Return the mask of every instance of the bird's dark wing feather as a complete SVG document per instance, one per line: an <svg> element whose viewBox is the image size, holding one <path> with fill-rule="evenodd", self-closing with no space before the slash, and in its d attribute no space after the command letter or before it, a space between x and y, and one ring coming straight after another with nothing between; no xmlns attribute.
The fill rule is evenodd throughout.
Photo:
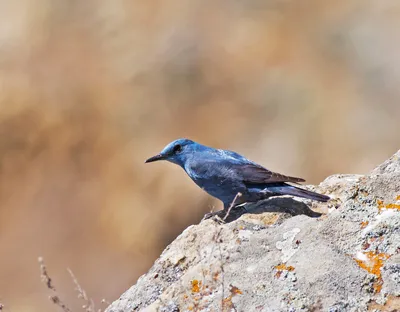
<svg viewBox="0 0 400 312"><path fill-rule="evenodd" d="M246 183L257 184L273 183L280 182L291 182L296 183L301 182L305 182L305 180L300 178L292 177L273 172L267 169L252 163L247 163L243 164L233 164L231 167L232 170L236 171L237 175Z"/></svg>

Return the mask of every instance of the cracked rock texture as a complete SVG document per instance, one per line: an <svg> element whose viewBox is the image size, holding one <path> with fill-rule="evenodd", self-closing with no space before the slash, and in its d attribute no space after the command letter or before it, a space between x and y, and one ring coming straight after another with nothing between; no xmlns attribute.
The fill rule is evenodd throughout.
<svg viewBox="0 0 400 312"><path fill-rule="evenodd" d="M150 270L117 300L107 308L106 312L151 311L313 311L400 311L400 151L367 175L336 175L329 177L318 186L309 188L331 196L332 200L325 204L290 198L273 198L247 208L246 214L239 209L232 212L225 225L212 220L206 220L197 225L190 226L166 248Z"/></svg>

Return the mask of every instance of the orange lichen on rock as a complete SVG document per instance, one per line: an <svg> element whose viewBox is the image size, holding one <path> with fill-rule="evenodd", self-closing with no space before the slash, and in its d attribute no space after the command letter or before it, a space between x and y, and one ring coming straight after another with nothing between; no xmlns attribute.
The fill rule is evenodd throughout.
<svg viewBox="0 0 400 312"><path fill-rule="evenodd" d="M370 251L368 252L363 252L363 257L357 256L359 257L354 259L360 267L372 274L376 275L376 280L373 285L374 293L378 293L382 290L383 281L381 275L381 269L384 263L384 261L390 258L390 255L383 253L377 253Z"/></svg>
<svg viewBox="0 0 400 312"><path fill-rule="evenodd" d="M396 204L390 203L392 204L388 204L384 207L387 209L395 209L400 210L400 204Z"/></svg>
<svg viewBox="0 0 400 312"><path fill-rule="evenodd" d="M242 293L242 291L238 288L235 286L231 285L230 292L231 294L227 297L223 299L222 305L223 311L227 311L236 310L232 301L232 298L237 295L241 295Z"/></svg>
<svg viewBox="0 0 400 312"><path fill-rule="evenodd" d="M373 287L375 293L380 293L381 290L383 285L383 281L381 277L380 277L374 282Z"/></svg>
<svg viewBox="0 0 400 312"><path fill-rule="evenodd" d="M263 225L266 226L274 225L279 219L281 215L282 214L274 213L266 213L268 214L256 215L245 215L244 220L254 221Z"/></svg>
<svg viewBox="0 0 400 312"><path fill-rule="evenodd" d="M358 264L360 267L379 278L380 276L381 278L381 269L384 263L384 261L390 258L390 255L383 253L376 253L372 251L367 251L369 252L364 252L361 254L365 255L365 259L354 258L354 259Z"/></svg>
<svg viewBox="0 0 400 312"><path fill-rule="evenodd" d="M234 308L232 300L232 296L228 296L228 297L223 299L222 303L223 311L229 311L233 309Z"/></svg>
<svg viewBox="0 0 400 312"><path fill-rule="evenodd" d="M396 201L400 201L400 196L399 194L396 198Z"/></svg>
<svg viewBox="0 0 400 312"><path fill-rule="evenodd" d="M388 204L383 204L385 203L381 200L377 200L378 207L379 213L380 211L381 213L382 209L396 209L400 211L400 204L396 204L392 203ZM399 196L398 197L397 195L396 200L399 200Z"/></svg>
<svg viewBox="0 0 400 312"><path fill-rule="evenodd" d="M369 223L369 221L364 221L360 223L362 229L366 227Z"/></svg>
<svg viewBox="0 0 400 312"><path fill-rule="evenodd" d="M200 289L202 285L202 282L197 280L193 280L191 281L192 287L192 293L196 293L200 292Z"/></svg>
<svg viewBox="0 0 400 312"><path fill-rule="evenodd" d="M283 263L281 264L280 264L276 266L275 267L276 270L281 271L294 271L295 268L292 266L285 266L287 265Z"/></svg>
<svg viewBox="0 0 400 312"><path fill-rule="evenodd" d="M243 294L241 290L235 286L231 286L231 290L230 288L231 294Z"/></svg>
<svg viewBox="0 0 400 312"><path fill-rule="evenodd" d="M275 267L275 268L277 271L275 275L276 278L279 278L281 275L283 271L288 271L290 272L295 270L296 269L292 266L285 266L287 265L283 263L281 264L280 264L276 266Z"/></svg>

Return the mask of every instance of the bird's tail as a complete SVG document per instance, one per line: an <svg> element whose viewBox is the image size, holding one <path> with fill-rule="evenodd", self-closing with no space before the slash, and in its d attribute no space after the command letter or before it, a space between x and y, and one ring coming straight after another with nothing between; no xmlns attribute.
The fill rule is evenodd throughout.
<svg viewBox="0 0 400 312"><path fill-rule="evenodd" d="M284 184L283 186L273 187L273 191L282 195L289 195L318 201L322 202L326 202L331 198L328 196L324 195L314 192L296 187L288 184Z"/></svg>

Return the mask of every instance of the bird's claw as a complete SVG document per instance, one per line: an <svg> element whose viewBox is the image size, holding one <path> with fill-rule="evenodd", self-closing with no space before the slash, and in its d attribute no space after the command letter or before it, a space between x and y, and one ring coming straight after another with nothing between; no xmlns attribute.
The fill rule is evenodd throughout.
<svg viewBox="0 0 400 312"><path fill-rule="evenodd" d="M221 218L219 215L214 215L212 218L212 220L219 224L226 224L226 222L222 219Z"/></svg>
<svg viewBox="0 0 400 312"><path fill-rule="evenodd" d="M211 219L216 222L220 224L225 224L226 222L218 215L222 212L220 211L216 211L218 212L213 212L207 213L205 214L201 221L208 220L206 219Z"/></svg>

